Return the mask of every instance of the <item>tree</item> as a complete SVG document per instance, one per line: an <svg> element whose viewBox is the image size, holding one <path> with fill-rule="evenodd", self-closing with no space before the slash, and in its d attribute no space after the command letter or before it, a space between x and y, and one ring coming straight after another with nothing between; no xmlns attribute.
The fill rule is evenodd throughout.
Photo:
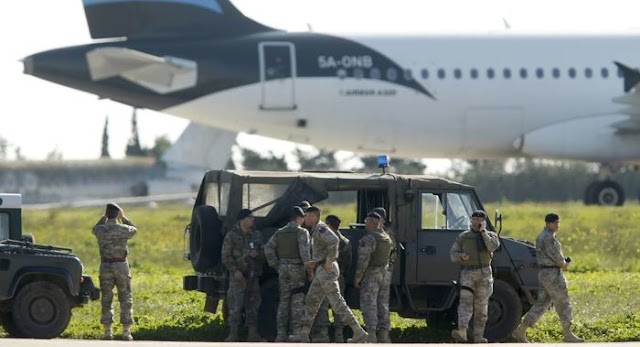
<svg viewBox="0 0 640 347"><path fill-rule="evenodd" d="M157 159L160 159L163 155L172 145L170 141L167 136L168 135L161 135L163 136L156 137L154 145L150 150L144 152L148 152L150 156L151 155Z"/></svg>
<svg viewBox="0 0 640 347"><path fill-rule="evenodd" d="M109 120L107 115L105 118L105 122L103 132L102 141L101 154L100 158L110 158L109 149L108 150L109 144L108 126Z"/></svg>
<svg viewBox="0 0 640 347"><path fill-rule="evenodd" d="M298 158L300 165L300 170L312 171L315 170L337 170L337 164L334 151L329 151L322 149L315 155L311 153L302 151L298 148L296 148L295 153Z"/></svg>
<svg viewBox="0 0 640 347"><path fill-rule="evenodd" d="M62 160L63 158L62 152L60 151L58 147L55 147L53 150L48 153L47 152L46 160L51 161L58 160Z"/></svg>
<svg viewBox="0 0 640 347"><path fill-rule="evenodd" d="M242 161L244 169L251 170L285 171L288 169L286 162L283 157L277 157L272 151L267 157L263 157L256 152L246 148L241 148L241 150L243 161Z"/></svg>
<svg viewBox="0 0 640 347"><path fill-rule="evenodd" d="M126 156L145 156L146 154L141 147L139 137L137 122L137 110L138 109L134 108L132 119L132 123L131 136L128 142L126 150Z"/></svg>

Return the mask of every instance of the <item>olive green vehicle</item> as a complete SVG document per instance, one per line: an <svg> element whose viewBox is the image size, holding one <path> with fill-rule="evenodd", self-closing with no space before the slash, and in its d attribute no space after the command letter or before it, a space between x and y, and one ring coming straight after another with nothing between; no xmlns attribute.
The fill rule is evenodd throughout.
<svg viewBox="0 0 640 347"><path fill-rule="evenodd" d="M352 286L358 249L358 240L366 233L362 222L367 213L379 205L387 209L392 228L395 232L398 254L394 267L391 291L390 308L402 317L426 319L428 327L445 327L449 329L455 324L458 295L457 281L460 273L459 266L450 261L449 250L457 235L468 227L472 211L484 208L473 187L441 178L413 175L352 173L348 172L295 172L227 171L208 171L204 177L195 202L190 225L184 231L190 242L184 256L191 261L196 274L185 276L183 284L185 290L197 290L206 294L205 311L215 312L219 300L224 299L225 293L226 272L220 262L221 246L224 234L234 226L236 213L243 208L253 209L257 225L266 242L277 229L285 224L291 207L305 200L323 209L323 215L338 212L355 216L354 223L341 226L341 230L351 241L353 252L353 264L346 273L345 299L351 308L359 308L359 290ZM501 236L501 247L495 252L492 264L495 276L494 291L489 304L489 316L484 336L491 341L500 341L508 338L519 322L522 316L535 301L538 286L535 250L531 243ZM265 271L260 280L262 303L260 310L260 331L263 337L273 340L276 334L276 316L278 301L278 276L275 270L265 265ZM488 220L487 229L495 231L495 226ZM501 216L495 214L501 229ZM344 221L348 216L340 216Z"/></svg>
<svg viewBox="0 0 640 347"><path fill-rule="evenodd" d="M44 339L57 337L67 328L71 315L71 309L86 304L90 299L95 300L99 298L99 291L93 284L91 277L82 275L83 266L80 260L73 254L71 249L46 245L33 244L33 235L22 235L21 206L21 196L17 194L0 194L0 323L9 336L23 338L37 338Z"/></svg>

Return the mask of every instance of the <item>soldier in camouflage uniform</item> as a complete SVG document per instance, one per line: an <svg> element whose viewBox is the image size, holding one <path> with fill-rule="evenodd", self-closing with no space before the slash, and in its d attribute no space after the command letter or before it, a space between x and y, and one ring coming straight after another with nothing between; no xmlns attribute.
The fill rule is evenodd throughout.
<svg viewBox="0 0 640 347"><path fill-rule="evenodd" d="M352 262L352 251L349 239L340 232L339 228L341 221L336 215L329 215L325 218L325 222L330 229L339 237L339 249L338 264L340 271L338 279L340 294L344 296L345 286L345 277L347 272L348 272ZM334 342L339 343L345 343L344 334L345 323L344 322L337 313L333 313L334 323L333 321L334 331ZM328 305L328 301L326 298L323 303Z"/></svg>
<svg viewBox="0 0 640 347"><path fill-rule="evenodd" d="M301 328L295 335L288 337L291 342L310 342L309 335L313 321L321 304L326 296L333 311L340 316L343 321L353 329L354 337L347 342L366 342L368 335L361 327L339 291L338 279L340 270L337 263L339 239L320 219L320 209L312 205L305 213L305 225L312 229L312 261L316 266L315 273L305 300L305 314Z"/></svg>
<svg viewBox="0 0 640 347"><path fill-rule="evenodd" d="M277 333L276 342L286 342L289 334L288 329L290 323L293 331L298 331L304 315L304 293L300 291L294 294L293 291L304 286L307 278L305 266L311 266L310 245L310 239L309 232L301 226L304 220L304 211L296 205L290 213L290 220L288 224L274 233L265 246L265 254L268 264L277 270L279 275L279 289L280 299L277 314Z"/></svg>
<svg viewBox="0 0 640 347"><path fill-rule="evenodd" d="M459 283L460 287L458 314L458 327L450 333L457 342L466 342L468 325L472 315L474 318L474 330L473 343L486 343L487 339L483 337L486 324L489 299L493 292L493 280L491 264L493 253L500 245L499 238L495 233L486 230L486 213L482 211L474 211L471 216L471 225L470 229L459 234L450 250L450 257L453 262L461 264L461 270Z"/></svg>
<svg viewBox="0 0 640 347"><path fill-rule="evenodd" d="M238 224L226 234L222 245L221 258L223 264L229 272L229 287L227 292L229 336L224 340L228 342L238 341L238 331L241 320L242 312L244 309L246 322L248 329L248 340L254 342L263 341L258 332L258 312L261 302L261 294L259 286L259 279L261 275L264 261L261 233L254 229L254 218L250 210L242 209L237 216Z"/></svg>
<svg viewBox="0 0 640 347"><path fill-rule="evenodd" d="M561 270L567 269L570 259L564 257L560 244L556 237L560 221L559 216L553 212L545 216L545 227L536 239L537 260L539 268L538 278L540 284L537 301L524 317L523 321L513 333L512 337L518 342L528 343L526 336L526 329L533 326L549 308L553 304L562 324L565 342L584 342L581 338L575 336L571 330L572 318L572 310L569 298L566 280Z"/></svg>
<svg viewBox="0 0 640 347"><path fill-rule="evenodd" d="M93 228L93 234L97 237L101 259L99 279L102 297L101 299L102 313L100 321L104 327L103 339L111 340L113 336L112 326L113 320L113 313L112 306L114 285L117 289L120 306L120 320L123 326L123 339L128 340L133 340L131 333L131 327L133 323L132 315L133 311L132 307L133 303L131 285L131 273L127 258L128 252L127 241L136 235L137 230L133 223L125 216L122 209L116 203L109 203L106 207L105 214ZM119 217L123 223L118 222Z"/></svg>
<svg viewBox="0 0 640 347"><path fill-rule="evenodd" d="M369 334L369 343L379 342L384 343L390 343L389 332L390 327L389 310L390 273L388 269L391 250L393 245L389 235L380 228L381 215L371 211L365 219L365 227L367 231L367 235L360 239L358 250L358 261L354 281L354 286L360 289L360 307L365 324L366 330Z"/></svg>

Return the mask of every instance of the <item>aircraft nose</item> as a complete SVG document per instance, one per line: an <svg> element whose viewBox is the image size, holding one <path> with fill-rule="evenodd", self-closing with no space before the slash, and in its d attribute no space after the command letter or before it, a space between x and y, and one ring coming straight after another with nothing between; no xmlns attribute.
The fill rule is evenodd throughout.
<svg viewBox="0 0 640 347"><path fill-rule="evenodd" d="M29 56L22 59L23 67L23 72L26 74L33 75L34 71L34 60L32 56Z"/></svg>

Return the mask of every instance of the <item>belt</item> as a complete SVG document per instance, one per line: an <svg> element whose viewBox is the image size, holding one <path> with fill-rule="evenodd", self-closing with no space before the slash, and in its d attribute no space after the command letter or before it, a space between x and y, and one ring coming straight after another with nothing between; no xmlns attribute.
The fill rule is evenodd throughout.
<svg viewBox="0 0 640 347"><path fill-rule="evenodd" d="M482 269L488 267L490 267L490 265L461 265L462 269L467 270L473 270Z"/></svg>
<svg viewBox="0 0 640 347"><path fill-rule="evenodd" d="M302 264L302 259L298 258L282 258L278 260L284 264Z"/></svg>
<svg viewBox="0 0 640 347"><path fill-rule="evenodd" d="M109 263L111 263L126 262L127 260L126 256L125 258L101 258L102 262Z"/></svg>
<svg viewBox="0 0 640 347"><path fill-rule="evenodd" d="M546 269L560 269L560 267L555 265L539 265L539 268Z"/></svg>

